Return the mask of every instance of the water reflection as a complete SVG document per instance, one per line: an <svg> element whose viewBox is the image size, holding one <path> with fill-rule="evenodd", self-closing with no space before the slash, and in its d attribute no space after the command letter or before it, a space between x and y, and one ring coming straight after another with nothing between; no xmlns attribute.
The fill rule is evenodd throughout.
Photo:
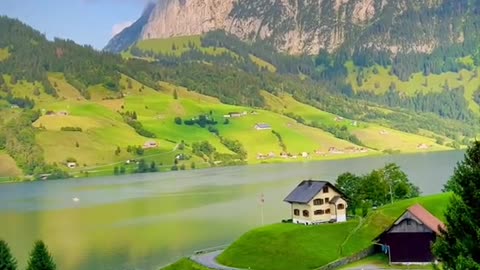
<svg viewBox="0 0 480 270"><path fill-rule="evenodd" d="M76 270L99 269L138 269L151 270L199 249L228 243L249 229L260 225L261 219L259 204L259 193L265 193L265 223L277 222L289 215L289 206L282 202L285 195L301 180L306 178L333 179L342 172L349 171L361 174L382 166L388 162L397 162L425 194L437 193L450 175L456 162L462 158L463 152L448 152L420 155L408 155L297 164L281 164L227 168L186 172L140 175L81 180L30 183L0 186L0 237L9 242L21 268L25 267L28 254L36 238L45 240L59 265L59 269ZM79 202L72 201L73 197L79 197Z"/></svg>

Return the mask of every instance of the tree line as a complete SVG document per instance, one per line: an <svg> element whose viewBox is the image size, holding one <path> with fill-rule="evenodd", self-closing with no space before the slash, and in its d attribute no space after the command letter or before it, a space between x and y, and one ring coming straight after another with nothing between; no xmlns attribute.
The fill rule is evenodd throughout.
<svg viewBox="0 0 480 270"><path fill-rule="evenodd" d="M47 247L43 241L36 241L32 250L29 257L28 264L26 270L56 270L57 268L53 258L49 252ZM0 240L0 270L14 270L18 269L16 260L11 253L10 249L8 245L4 240Z"/></svg>
<svg viewBox="0 0 480 270"><path fill-rule="evenodd" d="M395 201L417 197L421 194L418 187L411 183L406 174L397 164L391 163L380 169L371 171L370 173L360 176L347 172L338 176L336 183L336 187L345 194L348 199L349 209L355 215L358 209L362 209L362 214L366 215L371 207L378 207Z"/></svg>

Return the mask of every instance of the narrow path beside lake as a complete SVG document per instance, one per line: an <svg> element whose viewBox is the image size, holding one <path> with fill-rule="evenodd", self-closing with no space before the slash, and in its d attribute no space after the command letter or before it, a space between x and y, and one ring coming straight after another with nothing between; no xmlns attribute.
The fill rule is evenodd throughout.
<svg viewBox="0 0 480 270"><path fill-rule="evenodd" d="M197 254L190 257L190 259L199 264L208 268L214 269L217 270L241 270L243 269L228 267L229 266L224 266L218 263L216 259L224 250L216 250L218 251L208 252L210 253Z"/></svg>

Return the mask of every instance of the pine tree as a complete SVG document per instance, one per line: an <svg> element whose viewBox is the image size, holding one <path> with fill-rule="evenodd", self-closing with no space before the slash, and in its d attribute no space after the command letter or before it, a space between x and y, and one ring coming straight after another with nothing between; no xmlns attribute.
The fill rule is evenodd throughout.
<svg viewBox="0 0 480 270"><path fill-rule="evenodd" d="M46 246L43 241L39 241L35 242L34 247L30 255L30 260L29 258L28 266L26 270L55 270L56 266L51 255L50 254Z"/></svg>
<svg viewBox="0 0 480 270"><path fill-rule="evenodd" d="M0 239L0 270L13 270L17 269L17 265L16 261L11 254L8 244L4 241Z"/></svg>
<svg viewBox="0 0 480 270"><path fill-rule="evenodd" d="M443 263L443 268L449 270L476 270L480 269L480 206L478 202L480 199L480 142L476 141L467 151L464 160L458 164L451 179L446 186L454 193L452 198L445 213L446 227L442 234L437 240L433 247L433 252Z"/></svg>

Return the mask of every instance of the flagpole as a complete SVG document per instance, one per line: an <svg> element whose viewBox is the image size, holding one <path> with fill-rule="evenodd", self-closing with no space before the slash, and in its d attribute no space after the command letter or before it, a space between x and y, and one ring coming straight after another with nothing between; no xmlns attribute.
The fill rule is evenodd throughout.
<svg viewBox="0 0 480 270"><path fill-rule="evenodd" d="M264 195L262 192L261 197L261 225L264 226Z"/></svg>

